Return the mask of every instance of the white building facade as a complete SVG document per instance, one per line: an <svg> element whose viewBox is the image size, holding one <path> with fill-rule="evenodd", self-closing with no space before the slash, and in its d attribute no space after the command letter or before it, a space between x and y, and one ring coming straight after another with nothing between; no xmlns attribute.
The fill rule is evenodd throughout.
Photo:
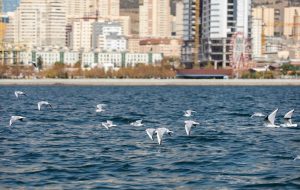
<svg viewBox="0 0 300 190"><path fill-rule="evenodd" d="M47 3L47 14L46 33L47 31L46 40L46 45L49 46L58 46L63 47L65 46L66 36L66 30L65 30L67 22L66 11L66 5L64 0L48 0Z"/></svg>
<svg viewBox="0 0 300 190"><path fill-rule="evenodd" d="M252 19L252 28L251 33L252 31L251 37L252 35L252 41L251 45L252 49L252 57L253 59L262 57L262 20L260 19Z"/></svg>
<svg viewBox="0 0 300 190"><path fill-rule="evenodd" d="M46 68L53 66L57 62L66 63L64 64L73 65L77 63L77 62L81 62L83 68L96 68L94 67L102 68L106 65L112 65L116 68L125 67L129 67L135 66L140 63L145 64L154 64L159 62L163 59L163 55L159 53L131 53L121 52L123 53L117 52L85 52L62 50L42 50L38 50L24 51L20 52L20 62L26 65L30 65L32 61L35 63L40 56L43 62L43 67Z"/></svg>
<svg viewBox="0 0 300 190"><path fill-rule="evenodd" d="M90 51L92 46L92 28L94 22L96 22L92 19L76 19L78 20L74 20L71 25L70 38L70 48L74 50L77 50Z"/></svg>
<svg viewBox="0 0 300 190"><path fill-rule="evenodd" d="M123 36L123 32L122 27L120 23L114 22L95 22L93 25L92 48L95 49L102 51L123 51L127 50L127 39Z"/></svg>
<svg viewBox="0 0 300 190"><path fill-rule="evenodd" d="M113 51L119 52L126 51L127 49L127 41L125 37L123 36L119 36L115 34L110 34L112 35L99 35L98 40L98 48L101 50L110 52Z"/></svg>
<svg viewBox="0 0 300 190"><path fill-rule="evenodd" d="M66 14L66 5L64 0L22 0L19 6L15 12L14 31L14 43L23 44L30 47L33 46L58 46L62 47L65 46L65 42Z"/></svg>

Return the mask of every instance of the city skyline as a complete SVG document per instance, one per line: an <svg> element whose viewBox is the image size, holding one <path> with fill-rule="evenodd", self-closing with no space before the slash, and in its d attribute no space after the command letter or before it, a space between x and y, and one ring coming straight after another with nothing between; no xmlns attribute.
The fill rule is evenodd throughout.
<svg viewBox="0 0 300 190"><path fill-rule="evenodd" d="M296 42L300 40L300 26L296 23L300 22L300 7L283 7L262 6L252 7L253 3L251 0L235 1L202 0L198 6L191 0L187 0L172 2L168 0L144 0L139 3L138 9L120 9L120 0L22 0L19 7L13 12L3 15L5 22L2 27L6 32L2 36L5 47L18 49L19 56L15 56L15 52L11 50L7 52L3 60L10 64L17 62L21 62L27 65L33 61L37 61L36 53L42 57L49 66L53 62L63 60L65 64L74 64L80 60L91 66L98 66L106 63L98 57L104 53L108 53L107 65L113 61L115 65L121 66L126 56L132 54L134 59L140 56L155 54L160 55L167 59L171 58L177 60L187 69L212 67L216 69L248 69L255 66L260 60L295 60L300 58L299 46ZM123 56L123 60L115 57L116 53ZM171 7L177 11L172 15ZM136 31L132 33L133 25ZM147 62L151 62L152 57ZM63 59L69 56L73 57Z"/></svg>

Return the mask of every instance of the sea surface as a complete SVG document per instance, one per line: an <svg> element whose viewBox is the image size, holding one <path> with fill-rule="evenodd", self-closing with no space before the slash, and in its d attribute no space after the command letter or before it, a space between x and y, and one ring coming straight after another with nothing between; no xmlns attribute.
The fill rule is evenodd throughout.
<svg viewBox="0 0 300 190"><path fill-rule="evenodd" d="M300 87L157 87L114 87L28 86L1 86L0 91L0 189L166 189L300 189L300 160L293 160L300 152L300 128L267 128L263 126L263 118L249 118L253 112L271 113L274 109L279 108L276 120L277 125L283 123L283 115L290 110L295 109L293 121L300 124ZM164 135L162 146L155 141L151 141L144 129L166 127L174 132L173 136ZM183 110L191 109L197 111L191 119L201 123L193 129L190 137L185 135ZM16 122L12 127L8 127L11 115L19 115L27 117L24 122ZM54 109L37 110L37 102L43 100L49 101ZM107 120L111 120L118 126L108 130L100 125ZM106 111L102 113L95 113L96 105L101 103L107 104ZM141 118L146 126L134 127L128 124ZM15 89L26 92L28 96L17 99L14 94Z"/></svg>

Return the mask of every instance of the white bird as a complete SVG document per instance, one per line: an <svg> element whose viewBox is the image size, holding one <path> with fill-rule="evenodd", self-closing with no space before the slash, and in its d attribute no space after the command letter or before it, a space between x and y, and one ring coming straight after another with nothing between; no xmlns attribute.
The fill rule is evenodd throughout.
<svg viewBox="0 0 300 190"><path fill-rule="evenodd" d="M251 116L251 118L256 117L265 117L265 115L263 113L259 112L254 112Z"/></svg>
<svg viewBox="0 0 300 190"><path fill-rule="evenodd" d="M192 114L194 111L196 114L196 111L190 110L186 110L185 112L184 110L184 115L185 117L189 117L193 115Z"/></svg>
<svg viewBox="0 0 300 190"><path fill-rule="evenodd" d="M300 160L300 155L298 155L293 159L296 160Z"/></svg>
<svg viewBox="0 0 300 190"><path fill-rule="evenodd" d="M152 128L148 128L147 130L146 128L146 132L151 140L153 141L154 140L153 137L155 133L156 129Z"/></svg>
<svg viewBox="0 0 300 190"><path fill-rule="evenodd" d="M111 128L112 127L117 126L118 125L114 125L112 121L108 120L105 122L100 123L103 125L101 126L103 126L107 129Z"/></svg>
<svg viewBox="0 0 300 190"><path fill-rule="evenodd" d="M199 124L200 123L191 120L187 120L186 122L185 120L185 129L188 136L190 136L191 130L192 127Z"/></svg>
<svg viewBox="0 0 300 190"><path fill-rule="evenodd" d="M22 95L27 96L24 92L20 91L15 91L15 94L16 98L17 98Z"/></svg>
<svg viewBox="0 0 300 190"><path fill-rule="evenodd" d="M295 109L291 110L285 114L284 119L284 124L279 125L282 127L297 127L297 124L293 124L292 121L292 117L294 110Z"/></svg>
<svg viewBox="0 0 300 190"><path fill-rule="evenodd" d="M26 118L25 117L19 116L11 116L10 123L9 121L9 126L12 126L13 123L19 120L22 121L24 121L22 120Z"/></svg>
<svg viewBox="0 0 300 190"><path fill-rule="evenodd" d="M264 123L266 127L269 127L276 128L280 126L276 125L275 125L274 121L275 123L275 120L276 114L278 110L278 108L276 109L270 114L266 117L265 116L264 122L266 123Z"/></svg>
<svg viewBox="0 0 300 190"><path fill-rule="evenodd" d="M97 107L96 110L96 112L103 112L106 111L102 108L107 105L106 104L99 104L95 107Z"/></svg>
<svg viewBox="0 0 300 190"><path fill-rule="evenodd" d="M41 110L41 107L44 105L46 105L50 107L51 108L52 108L51 104L49 102L45 101L41 101L39 102L38 103L38 110Z"/></svg>
<svg viewBox="0 0 300 190"><path fill-rule="evenodd" d="M129 124L135 127L139 127L144 125L143 123L142 125L142 120L138 120Z"/></svg>
<svg viewBox="0 0 300 190"><path fill-rule="evenodd" d="M166 133L171 136L171 134L174 132L169 130L170 129L164 128L157 128L155 131L155 132L157 136L158 144L161 145L162 143L162 138L165 133Z"/></svg>

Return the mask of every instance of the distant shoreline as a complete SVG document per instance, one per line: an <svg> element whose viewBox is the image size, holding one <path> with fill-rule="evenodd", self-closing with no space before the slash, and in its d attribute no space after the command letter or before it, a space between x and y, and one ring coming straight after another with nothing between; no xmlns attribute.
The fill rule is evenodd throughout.
<svg viewBox="0 0 300 190"><path fill-rule="evenodd" d="M0 86L10 86L14 85L27 86L54 86L52 85L61 86L300 86L300 79L207 79L209 80L203 79L0 79Z"/></svg>

